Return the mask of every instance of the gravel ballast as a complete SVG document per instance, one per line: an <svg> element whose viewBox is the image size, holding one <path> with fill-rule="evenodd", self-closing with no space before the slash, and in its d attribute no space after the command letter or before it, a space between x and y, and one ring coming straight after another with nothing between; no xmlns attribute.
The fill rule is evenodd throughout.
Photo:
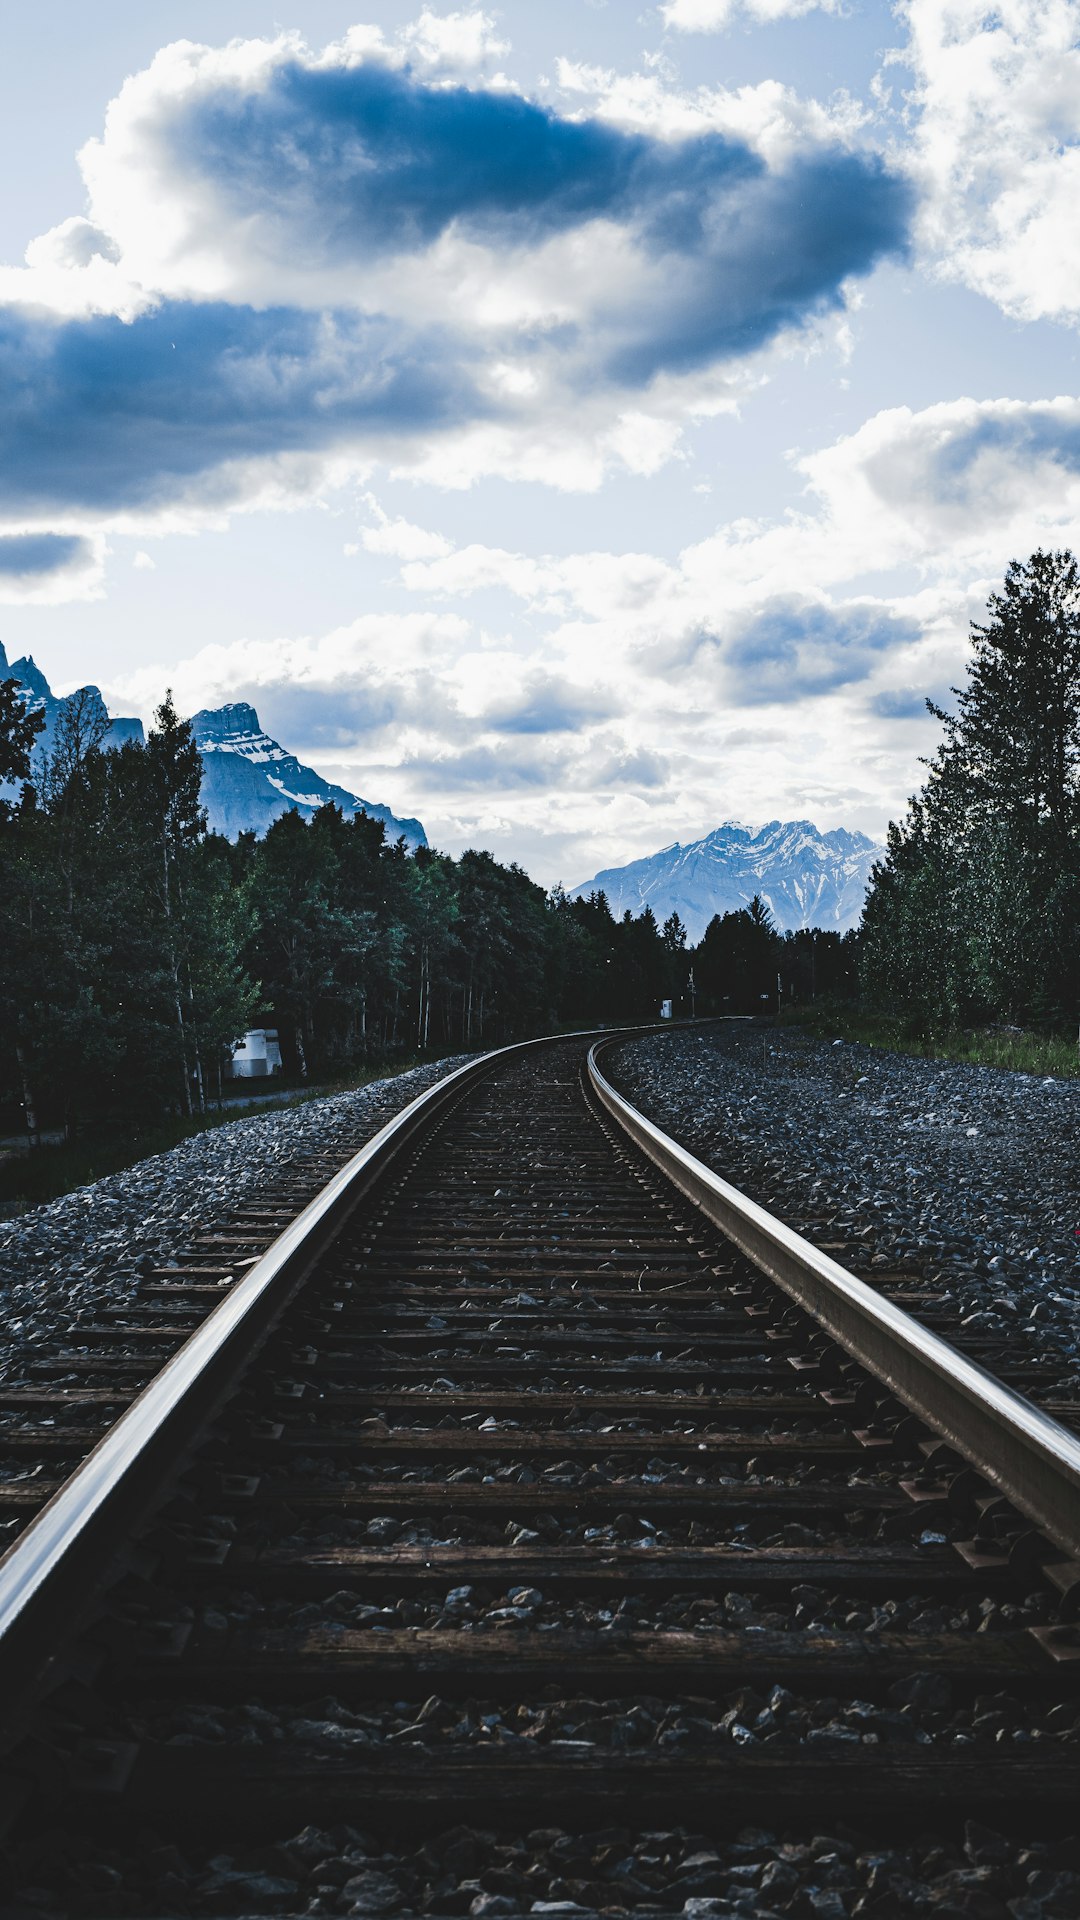
<svg viewBox="0 0 1080 1920"><path fill-rule="evenodd" d="M697 1920L906 1920L928 1915L950 1920L1068 1920L1080 1910L1080 1849L1072 1841L1018 1840L970 1820L959 1833L920 1835L911 1842L878 1844L839 1819L831 1831L793 1835L752 1826L721 1836L681 1828L644 1831L617 1825L576 1834L554 1825L508 1834L459 1825L427 1838L420 1846L394 1847L356 1826L306 1827L272 1846L210 1850L166 1843L149 1834L124 1853L52 1832L16 1862L12 1920L36 1920L40 1914L145 1920L147 1915L334 1915L502 1916L680 1915Z"/></svg>
<svg viewBox="0 0 1080 1920"><path fill-rule="evenodd" d="M1043 1352L1063 1355L1062 1387L1080 1387L1080 1082L895 1054L785 1028L733 1025L706 1033L673 1032L629 1044L615 1055L609 1071L622 1092L710 1167L820 1245L843 1241L842 1264L872 1280L876 1271L908 1272L944 1282L958 1325L1002 1336L1025 1326Z"/></svg>
<svg viewBox="0 0 1080 1920"><path fill-rule="evenodd" d="M239 1207L270 1195L292 1163L319 1153L346 1159L420 1093L464 1063L464 1055L421 1066L359 1088L210 1128L169 1150L81 1188L0 1225L0 1378L32 1350L77 1333L79 1319L93 1319L101 1308L123 1305L135 1299L141 1280L204 1232L227 1225Z"/></svg>

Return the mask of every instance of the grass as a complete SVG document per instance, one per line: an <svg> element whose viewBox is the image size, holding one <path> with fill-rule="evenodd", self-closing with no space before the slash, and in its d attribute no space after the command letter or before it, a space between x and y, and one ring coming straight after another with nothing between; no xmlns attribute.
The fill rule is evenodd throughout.
<svg viewBox="0 0 1080 1920"><path fill-rule="evenodd" d="M839 1003L820 1004L790 1009L781 1016L781 1024L797 1026L824 1039L838 1038L917 1057L989 1066L1040 1076L1077 1077L1080 1071L1076 1039L1005 1027L928 1031L910 1017L849 1007Z"/></svg>
<svg viewBox="0 0 1080 1920"><path fill-rule="evenodd" d="M364 1069L345 1080L290 1094L284 1093L280 1099L254 1101L197 1116L164 1118L137 1131L101 1128L62 1144L46 1144L32 1151L18 1150L0 1159L0 1210L9 1215L48 1201L177 1146L186 1139L240 1119L296 1107L334 1093L355 1090L376 1080L395 1077L444 1055L434 1052L393 1064Z"/></svg>

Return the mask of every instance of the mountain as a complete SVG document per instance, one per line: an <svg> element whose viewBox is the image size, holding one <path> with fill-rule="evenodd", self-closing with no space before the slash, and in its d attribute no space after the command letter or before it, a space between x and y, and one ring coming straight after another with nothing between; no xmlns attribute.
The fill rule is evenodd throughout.
<svg viewBox="0 0 1080 1920"><path fill-rule="evenodd" d="M686 925L690 942L696 944L713 915L744 908L757 893L767 904L780 931L812 926L841 932L858 924L872 866L883 850L862 833L836 829L822 834L810 821L770 822L756 831L730 820L693 844L676 843L648 857L604 871L571 891L571 897L583 897L602 889L616 918L629 909L636 917L648 903L660 924L675 910Z"/></svg>
<svg viewBox="0 0 1080 1920"><path fill-rule="evenodd" d="M361 811L384 823L390 842L403 835L410 849L427 844L424 828L416 818L399 819L387 807L366 800L329 782L299 761L263 731L255 709L246 703L234 703L215 710L202 710L193 717L193 732L203 760L202 799L210 827L231 838L248 829L260 834L280 815L291 808L309 818L323 805L333 801L349 817ZM22 688L25 708L44 713L46 725L35 746L51 750L59 717L73 696L57 697L31 655L10 663L0 643L0 679L14 678ZM134 717L110 717L99 690L93 685L78 690L90 696L108 727L102 744L111 748L131 739L144 742L143 722Z"/></svg>
<svg viewBox="0 0 1080 1920"><path fill-rule="evenodd" d="M4 648L0 642L0 679L14 678L23 689L23 705L27 711L45 713L45 727L36 739L35 750L50 751L54 743L57 721L73 696L59 697L53 694L47 678L29 654L9 664ZM102 743L108 747L119 746L127 739L144 740L142 721L135 717L110 717L99 689L93 684L79 690L90 697L101 716L109 724Z"/></svg>
<svg viewBox="0 0 1080 1920"><path fill-rule="evenodd" d="M399 819L385 806L368 801L328 781L298 760L262 730L256 710L248 703L232 703L216 710L201 710L192 717L194 735L203 758L202 798L211 826L231 838L246 829L262 833L275 818L291 808L309 818L323 805L333 802L349 817L362 811L385 824L389 841L403 835L411 849L427 844L425 830L417 819Z"/></svg>

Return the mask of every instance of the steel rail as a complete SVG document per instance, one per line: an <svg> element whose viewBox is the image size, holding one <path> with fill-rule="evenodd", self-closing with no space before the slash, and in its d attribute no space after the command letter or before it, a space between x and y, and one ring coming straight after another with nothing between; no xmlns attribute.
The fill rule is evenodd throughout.
<svg viewBox="0 0 1080 1920"><path fill-rule="evenodd" d="M843 1348L946 1441L1073 1560L1080 1558L1080 1439L953 1348L711 1170L637 1110L607 1080L596 1057L620 1036L609 1036L590 1047L587 1063L588 1084L608 1114L672 1183L764 1273L813 1317Z"/></svg>
<svg viewBox="0 0 1080 1920"><path fill-rule="evenodd" d="M13 1701L35 1693L43 1670L86 1611L104 1559L120 1545L164 1480L176 1480L190 1442L217 1410L347 1216L394 1161L441 1111L503 1059L568 1039L593 1039L595 1028L587 1033L549 1036L493 1050L460 1067L414 1099L368 1141L290 1223L154 1377L0 1559L0 1690L8 1712ZM623 1036L651 1028L620 1029Z"/></svg>

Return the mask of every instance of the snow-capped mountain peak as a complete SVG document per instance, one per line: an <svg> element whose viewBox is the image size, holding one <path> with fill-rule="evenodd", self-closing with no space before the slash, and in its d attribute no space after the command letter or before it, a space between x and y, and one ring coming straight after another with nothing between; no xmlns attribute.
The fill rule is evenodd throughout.
<svg viewBox="0 0 1080 1920"><path fill-rule="evenodd" d="M617 919L628 909L636 915L648 904L660 923L677 911L692 942L698 941L713 916L746 907L755 894L762 896L781 931L810 925L841 932L859 923L870 871L882 848L862 833L842 828L822 832L809 820L782 821L774 819L755 829L733 819L722 823L699 840L684 844L677 842L652 855L602 872L571 891L574 898L603 890Z"/></svg>

